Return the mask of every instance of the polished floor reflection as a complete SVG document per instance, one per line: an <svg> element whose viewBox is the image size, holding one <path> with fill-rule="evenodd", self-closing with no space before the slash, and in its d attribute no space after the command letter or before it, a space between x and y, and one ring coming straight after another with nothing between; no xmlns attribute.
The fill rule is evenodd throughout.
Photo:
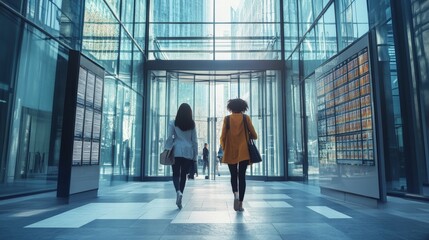
<svg viewBox="0 0 429 240"><path fill-rule="evenodd" d="M175 204L175 194L171 182L146 182L130 183L101 189L98 198L87 201L83 201L66 204L56 199L54 193L50 193L16 199L0 201L0 228L2 239L179 239L233 239L392 239L429 239L429 204L396 198L389 198L388 203L376 208L342 203L320 195L317 187L291 182L271 182L249 181L245 198L244 212L235 212L232 207L232 195L227 179L214 180L197 179L188 182L185 190L182 210L178 210Z"/></svg>

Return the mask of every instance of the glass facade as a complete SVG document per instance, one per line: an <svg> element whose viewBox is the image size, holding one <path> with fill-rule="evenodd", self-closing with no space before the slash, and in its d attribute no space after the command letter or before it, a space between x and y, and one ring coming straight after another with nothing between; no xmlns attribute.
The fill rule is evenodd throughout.
<svg viewBox="0 0 429 240"><path fill-rule="evenodd" d="M71 72L68 68L70 50L77 50L105 70L101 137L100 172L102 182L109 184L115 181L138 180L153 177L170 177L171 169L158 164L158 155L162 151L167 123L176 113L178 104L186 102L192 106L197 125L200 148L207 141L214 161L227 99L241 97L248 101L250 115L260 136L257 143L265 162L254 166L247 173L252 176L308 181L318 186L321 175L320 165L326 165L319 134L321 113L319 98L325 96L317 82L321 70L328 69L333 60L356 46L359 41L367 38L372 81L370 90L373 94L375 137L378 163L373 168L380 166L382 192L423 195L429 179L429 120L428 44L429 5L425 0L398 1L378 0L243 0L239 1L219 0L88 0L84 1L60 0L0 0L0 20L2 27L0 34L0 111L0 197L52 190L56 188L64 106L65 81ZM332 153L347 146L347 137L339 136L341 144L330 145ZM337 157L326 160L341 169L352 169L337 164ZM335 103L334 113L344 111L339 104ZM353 86L348 84L345 92L349 93ZM214 168L208 172L215 179Z"/></svg>
<svg viewBox="0 0 429 240"><path fill-rule="evenodd" d="M417 61L416 74L418 78L419 98L420 107L419 111L421 114L422 129L423 135L423 148L426 154L426 155L421 161L421 167L419 179L419 184L418 193L422 192L421 187L424 184L429 184L429 109L429 38L429 3L426 1L413 0L411 3L411 10L413 18L412 20L414 32L415 33L413 41Z"/></svg>
<svg viewBox="0 0 429 240"><path fill-rule="evenodd" d="M287 105L286 104L287 140L287 145L286 156L288 167L288 176L295 177L303 176L303 165L304 161L303 142L303 134L301 107L301 99L300 64L298 52L294 52L291 57L291 58L286 61L286 66L289 71L287 72L285 93Z"/></svg>
<svg viewBox="0 0 429 240"><path fill-rule="evenodd" d="M116 179L123 180L141 176L141 168L143 116L143 77L146 18L146 1L105 1L86 1L84 6L81 2L66 0L50 1L0 1L0 17L6 31L0 32L1 73L7 77L1 79L0 90L0 108L1 112L0 129L1 168L0 175L0 197L3 197L57 189L57 185L62 126L62 117L65 101L65 85L68 74L69 49L78 50L104 68L106 72L105 85L100 168L102 179L109 183Z"/></svg>
<svg viewBox="0 0 429 240"><path fill-rule="evenodd" d="M37 1L32 0L28 1L22 1L26 4L23 8L23 14L28 19L54 37L60 40L65 44L74 49L79 49L81 38L82 40L81 31L82 22L80 9L83 7L83 3L78 1L68 0L43 0Z"/></svg>
<svg viewBox="0 0 429 240"><path fill-rule="evenodd" d="M352 43L361 36L365 34L369 30L368 21L368 15L367 0L341 0L339 1L335 1L337 6L337 10L338 22L337 26L338 30L338 42L339 50L343 49Z"/></svg>
<svg viewBox="0 0 429 240"><path fill-rule="evenodd" d="M0 14L1 22L6 25L7 31L2 31L0 38L1 43L0 48L2 63L1 74L6 78L2 78L0 90L1 94L1 100L0 104L1 114L0 128L1 134L1 146L0 196L5 196L13 194L17 195L56 189L58 171L61 130L61 123L63 107L60 103L64 101L64 94L67 69L68 50L60 44L29 24L23 23L21 19L13 15L4 8L0 6ZM5 56L11 56L7 61Z"/></svg>
<svg viewBox="0 0 429 240"><path fill-rule="evenodd" d="M143 51L145 44L146 1L123 1L117 0L103 1L89 0L85 2L83 33L82 52L106 69L103 109L100 171L102 179L109 183L111 179L126 180L141 177L142 142L143 102L143 83L144 79L143 75L144 59Z"/></svg>
<svg viewBox="0 0 429 240"><path fill-rule="evenodd" d="M383 86L382 86L385 105L383 112L384 117L385 115L384 141L386 156L390 161L386 161L386 173L387 189L390 191L406 191L407 189L405 168L406 170L403 131L404 131L402 118L398 80L396 54L393 36L392 22L389 21L376 27L377 36L378 68L382 70L380 74L380 79L382 79Z"/></svg>
<svg viewBox="0 0 429 240"><path fill-rule="evenodd" d="M159 1L153 0L151 4L151 10L154 14L150 16L149 31L149 59L170 60L225 60L262 59L281 59L279 1L272 0L260 1L245 0L237 2L225 0L203 0L183 1L179 0L169 1Z"/></svg>

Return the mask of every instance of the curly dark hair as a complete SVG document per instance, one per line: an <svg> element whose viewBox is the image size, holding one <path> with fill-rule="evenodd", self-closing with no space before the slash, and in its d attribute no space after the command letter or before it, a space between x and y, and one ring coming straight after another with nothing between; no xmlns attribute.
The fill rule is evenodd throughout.
<svg viewBox="0 0 429 240"><path fill-rule="evenodd" d="M192 110L189 104L185 103L182 103L179 108L175 119L175 126L179 127L182 131L184 131L191 130L195 128L195 123L193 119L192 118Z"/></svg>
<svg viewBox="0 0 429 240"><path fill-rule="evenodd" d="M234 99L231 99L228 101L227 108L230 112L237 113L243 113L248 110L248 105L246 101L242 99L238 98Z"/></svg>

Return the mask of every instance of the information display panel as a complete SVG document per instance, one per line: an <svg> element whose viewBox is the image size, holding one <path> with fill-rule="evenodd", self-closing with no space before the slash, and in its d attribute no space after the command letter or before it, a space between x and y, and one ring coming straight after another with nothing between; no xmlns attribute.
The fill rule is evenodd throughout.
<svg viewBox="0 0 429 240"><path fill-rule="evenodd" d="M75 138L82 138L83 136L84 115L84 113L85 109L83 105L78 104L76 108L75 126L75 130L74 134Z"/></svg>
<svg viewBox="0 0 429 240"><path fill-rule="evenodd" d="M319 158L321 162L329 162L338 164L375 166L373 139L373 118L371 76L369 72L368 47L364 47L359 51L344 60L340 62L322 75L317 77L318 124Z"/></svg>
<svg viewBox="0 0 429 240"><path fill-rule="evenodd" d="M374 121L374 90L371 69L371 49L369 43L369 35L365 35L316 69L314 77L316 81L317 93L317 129L319 148L319 184L322 189L329 189L349 194L363 196L378 200L381 195L379 169L380 167L376 152L376 131Z"/></svg>
<svg viewBox="0 0 429 240"><path fill-rule="evenodd" d="M101 116L102 116L100 112L94 112L93 127L92 137L94 140L98 140L100 139L101 129Z"/></svg>
<svg viewBox="0 0 429 240"><path fill-rule="evenodd" d="M94 102L94 98L95 80L95 76L92 72L88 72L88 75L86 89L86 94L85 105L92 107Z"/></svg>
<svg viewBox="0 0 429 240"><path fill-rule="evenodd" d="M83 165L87 165L90 164L91 156L91 141L84 141L83 144L82 159L82 163Z"/></svg>
<svg viewBox="0 0 429 240"><path fill-rule="evenodd" d="M103 81L101 78L97 77L96 78L95 86L94 99L94 109L101 110L102 105L103 87Z"/></svg>
<svg viewBox="0 0 429 240"><path fill-rule="evenodd" d="M81 165L82 163L82 141L76 140L75 140L73 144L73 150L72 165Z"/></svg>
<svg viewBox="0 0 429 240"><path fill-rule="evenodd" d="M96 197L99 188L100 170L100 133L97 137L97 141L92 139L94 111L100 114L97 117L97 128L100 128L101 124L102 105L95 110L94 105L94 94L96 81L100 81L103 85L105 70L98 64L90 59L82 55L80 51L70 49L68 52L67 77L65 84L61 86L64 97L64 102L57 103L64 107L62 112L55 111L54 114L62 116L61 121L57 123L62 127L60 136L61 145L58 154L59 163L57 167L58 171L57 178L57 189L56 193L57 197L66 199L66 202L92 197ZM102 96L97 97L102 100Z"/></svg>
<svg viewBox="0 0 429 240"><path fill-rule="evenodd" d="M99 144L101 132L103 89L103 77L97 75L93 72L81 66L79 70L79 75L76 100L77 100L76 109L74 135L73 158L73 165L78 165L99 164ZM91 143L96 143L93 148Z"/></svg>
<svg viewBox="0 0 429 240"><path fill-rule="evenodd" d="M86 139L90 139L92 136L93 118L93 110L90 108L86 108L85 113L84 130L84 138Z"/></svg>
<svg viewBox="0 0 429 240"><path fill-rule="evenodd" d="M98 141L94 141L92 142L91 151L91 164L99 164L99 151L100 145Z"/></svg>
<svg viewBox="0 0 429 240"><path fill-rule="evenodd" d="M80 67L79 74L78 82L77 99L77 103L84 104L85 100L86 83L87 75L87 70L83 69L85 68Z"/></svg>

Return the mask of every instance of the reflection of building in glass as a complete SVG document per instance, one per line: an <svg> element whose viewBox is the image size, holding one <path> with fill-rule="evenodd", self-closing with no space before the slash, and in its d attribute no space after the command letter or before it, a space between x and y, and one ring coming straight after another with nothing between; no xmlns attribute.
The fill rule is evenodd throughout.
<svg viewBox="0 0 429 240"><path fill-rule="evenodd" d="M155 0L151 2L153 11L151 18L152 25L150 28L151 43L154 51L154 58L157 59L171 60L176 59L184 53L191 53L197 51L203 51L212 50L206 39L212 25L202 24L203 22L212 21L210 11L212 11L212 5L211 1L189 1L185 0L171 1L159 1Z"/></svg>
<svg viewBox="0 0 429 240"><path fill-rule="evenodd" d="M271 0L263 1L243 0L237 8L231 8L231 50L231 59L237 59L248 58L250 53L254 59L266 59L275 60L281 58L280 47L280 31L278 17L279 1Z"/></svg>

